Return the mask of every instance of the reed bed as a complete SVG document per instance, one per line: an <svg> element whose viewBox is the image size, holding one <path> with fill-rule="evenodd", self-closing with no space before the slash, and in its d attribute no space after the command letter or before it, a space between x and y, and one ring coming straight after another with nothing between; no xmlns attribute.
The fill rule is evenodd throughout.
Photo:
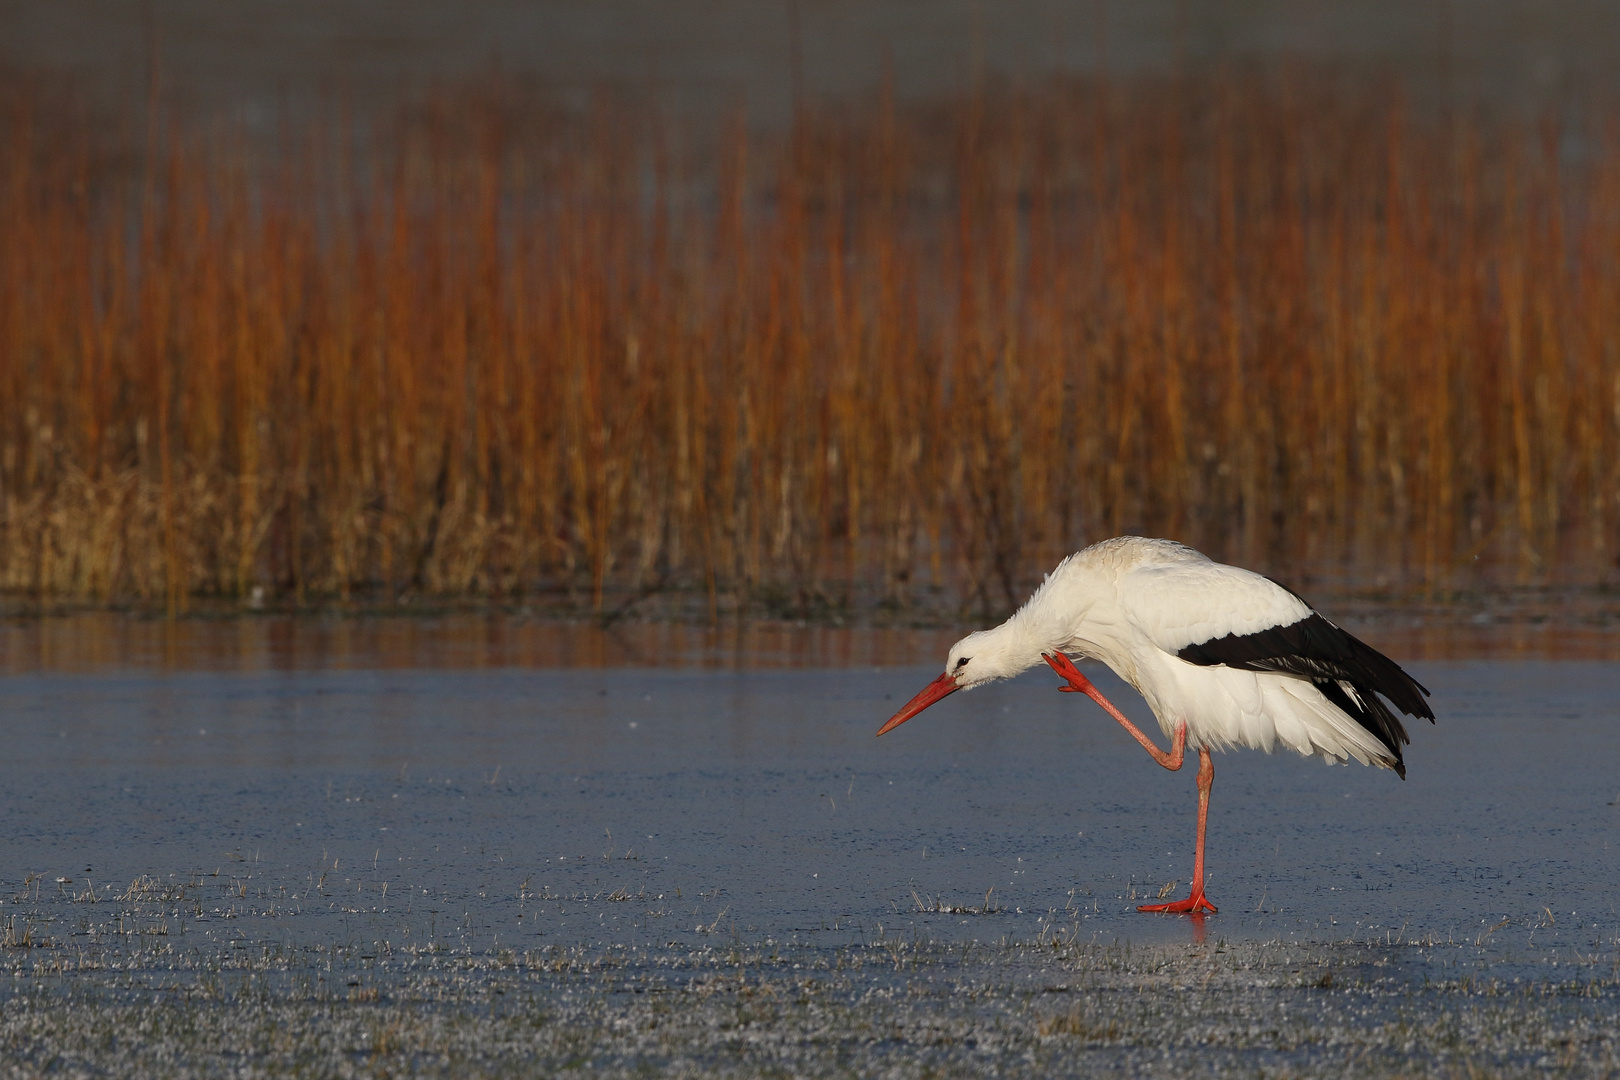
<svg viewBox="0 0 1620 1080"><path fill-rule="evenodd" d="M13 79L0 97L0 588L26 598L182 608L196 598L560 597L584 610L620 611L653 594L684 595L708 613L943 606L1005 609L1064 552L1124 530L1177 537L1224 558L1304 579L1444 593L1505 583L1600 584L1614 579L1620 529L1620 104L1585 100L1538 119L1412 104L1388 82L1296 69L1122 81L1058 80L903 108L885 92L858 103L806 103L788 130L754 131L739 114L708 130L668 123L655 104L602 96L571 111L503 83L436 92L386 123L289 122L271 148L225 126L91 117L65 93Z"/></svg>

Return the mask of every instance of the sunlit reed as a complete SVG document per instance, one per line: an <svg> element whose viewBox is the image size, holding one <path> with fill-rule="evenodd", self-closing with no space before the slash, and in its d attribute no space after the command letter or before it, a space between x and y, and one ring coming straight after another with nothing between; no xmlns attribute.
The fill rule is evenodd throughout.
<svg viewBox="0 0 1620 1080"><path fill-rule="evenodd" d="M702 612L1010 604L1064 552L1123 530L1170 536L1271 573L1441 593L1499 582L1605 582L1615 573L1620 477L1620 106L1587 102L1538 120L1412 103L1384 84L1300 71L1162 81L1059 81L913 108L882 95L844 107L805 107L788 130L670 123L653 107L609 98L566 112L502 85L439 94L385 126L326 119L284 129L273 148L221 127L153 123L125 140L56 93L17 83L0 90L0 587L24 597L182 607L198 596L392 600L405 595L570 598L580 609L617 610L649 595L687 595Z"/></svg>

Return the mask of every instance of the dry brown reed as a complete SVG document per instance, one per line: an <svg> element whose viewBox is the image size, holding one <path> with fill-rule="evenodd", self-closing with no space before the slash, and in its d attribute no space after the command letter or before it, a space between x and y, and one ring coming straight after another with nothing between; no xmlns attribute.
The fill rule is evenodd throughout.
<svg viewBox="0 0 1620 1080"><path fill-rule="evenodd" d="M13 82L0 93L0 587L17 596L183 607L194 596L561 595L599 611L657 592L685 592L709 612L939 603L1003 609L1064 552L1122 530L1161 534L1272 572L1442 591L1500 581L1602 582L1613 575L1620 520L1620 106L1590 103L1533 121L1411 104L1391 85L1299 71L982 91L928 108L898 108L886 93L852 107L805 107L787 132L750 131L739 116L708 135L664 122L656 107L603 98L569 113L502 85L439 93L389 125L289 124L272 149L222 128L155 123L123 142L56 93Z"/></svg>

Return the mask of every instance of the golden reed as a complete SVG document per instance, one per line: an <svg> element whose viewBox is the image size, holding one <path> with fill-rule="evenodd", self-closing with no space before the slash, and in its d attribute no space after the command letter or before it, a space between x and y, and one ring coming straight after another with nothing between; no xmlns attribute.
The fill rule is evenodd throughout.
<svg viewBox="0 0 1620 1080"><path fill-rule="evenodd" d="M663 591L700 598L709 611L936 601L1002 608L1064 552L1121 530L1173 536L1246 565L1438 592L1500 581L1598 582L1613 577L1620 527L1620 107L1590 104L1534 121L1408 103L1396 88L1304 72L1109 83L1059 81L911 109L880 95L856 107L806 107L787 131L753 132L739 119L708 135L663 122L656 108L607 99L570 114L498 85L442 94L364 135L339 121L285 129L274 152L227 129L161 125L120 143L59 95L13 81L0 94L0 588L19 597L182 607L194 596L566 596L595 609Z"/></svg>

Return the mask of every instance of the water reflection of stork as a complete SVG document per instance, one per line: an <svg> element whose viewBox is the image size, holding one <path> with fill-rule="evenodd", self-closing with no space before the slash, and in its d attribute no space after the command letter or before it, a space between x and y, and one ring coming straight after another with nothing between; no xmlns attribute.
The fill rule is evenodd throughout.
<svg viewBox="0 0 1620 1080"><path fill-rule="evenodd" d="M1184 901L1140 906L1139 911L1215 912L1204 893L1204 845L1213 769L1210 750L1239 746L1271 751L1276 744L1340 764L1351 758L1406 774L1401 751L1409 736L1379 694L1407 715L1434 720L1425 689L1394 662L1325 619L1291 591L1254 572L1214 562L1186 546L1166 540L1120 537L1093 545L1063 560L1019 611L998 627L969 634L950 649L945 670L877 731L881 736L957 690L1013 676L1044 661L1068 681L1060 690L1087 694L1133 735L1161 766L1177 771L1187 746L1199 752L1197 837L1191 893ZM1069 659L1070 655L1100 660L1143 695L1173 747L1163 752L1093 686Z"/></svg>

